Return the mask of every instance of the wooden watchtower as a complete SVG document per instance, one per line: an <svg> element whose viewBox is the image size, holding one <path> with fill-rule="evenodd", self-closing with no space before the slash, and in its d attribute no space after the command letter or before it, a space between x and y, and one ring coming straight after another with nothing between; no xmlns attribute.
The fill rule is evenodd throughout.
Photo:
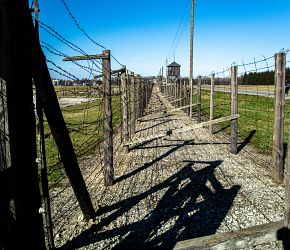
<svg viewBox="0 0 290 250"><path fill-rule="evenodd" d="M175 62L173 62L167 66L167 83L174 83L178 82L178 80L180 77L180 69L181 65L180 65L174 61Z"/></svg>

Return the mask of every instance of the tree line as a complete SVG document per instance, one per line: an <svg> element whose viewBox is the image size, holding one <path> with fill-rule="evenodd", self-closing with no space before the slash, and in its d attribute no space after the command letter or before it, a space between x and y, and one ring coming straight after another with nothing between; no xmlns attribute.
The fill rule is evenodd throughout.
<svg viewBox="0 0 290 250"><path fill-rule="evenodd" d="M259 72L254 72L246 73L242 76L241 76L239 80L239 84L246 85L274 85L274 71L272 70L273 71ZM286 81L290 82L290 68L286 68Z"/></svg>

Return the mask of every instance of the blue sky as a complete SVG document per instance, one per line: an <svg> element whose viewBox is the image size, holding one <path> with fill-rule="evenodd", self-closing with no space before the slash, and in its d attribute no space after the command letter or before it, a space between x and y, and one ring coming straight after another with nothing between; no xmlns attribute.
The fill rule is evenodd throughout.
<svg viewBox="0 0 290 250"><path fill-rule="evenodd" d="M184 17L181 30L183 34L174 53L177 62L181 64L181 75L189 76L189 12L190 0L158 0L134 1L130 0L116 1L109 0L105 1L93 0L66 0L71 11L81 25L94 40L108 48L117 59L131 70L142 75L156 75L162 65L164 65L178 26L182 17ZM195 8L194 67L194 76L201 74L208 74L213 71L221 70L234 62L238 63L262 59L263 55L269 57L283 48L290 49L290 0L245 0L241 1L225 0L196 0ZM78 30L62 4L61 0L53 0L47 1L39 0L40 6L40 20L53 28L70 41L78 45L88 54L94 54L101 53L102 49L91 42ZM63 62L57 57L44 50L48 58L68 71L80 78L88 77L88 73L80 69L70 62ZM42 30L40 39L69 55L79 55L58 41ZM173 52L168 57L169 63L173 60ZM120 67L113 62L111 67L116 69ZM57 78L57 74L51 73Z"/></svg>

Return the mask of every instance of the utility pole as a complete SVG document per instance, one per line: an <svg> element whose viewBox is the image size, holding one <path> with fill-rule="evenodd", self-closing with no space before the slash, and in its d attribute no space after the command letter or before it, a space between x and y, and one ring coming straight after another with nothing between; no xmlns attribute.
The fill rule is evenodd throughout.
<svg viewBox="0 0 290 250"><path fill-rule="evenodd" d="M193 60L193 47L194 29L194 0L191 0L191 17L190 34L190 81L189 79L190 87L190 117L192 117L192 109L193 99L192 101L193 95Z"/></svg>

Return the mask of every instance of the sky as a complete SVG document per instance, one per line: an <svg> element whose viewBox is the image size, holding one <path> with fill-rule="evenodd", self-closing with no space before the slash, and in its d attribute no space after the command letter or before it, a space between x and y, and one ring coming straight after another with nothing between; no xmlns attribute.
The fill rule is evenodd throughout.
<svg viewBox="0 0 290 250"><path fill-rule="evenodd" d="M181 76L189 76L190 6L191 0L154 0L139 1L125 0L121 1L111 0L102 1L96 0L66 0L69 9L80 25L94 41L111 50L112 55L122 64L132 71L143 76L157 75L161 67L165 65L166 58L170 64L175 59L181 66ZM207 75L214 71L221 71L235 62L239 64L243 61L245 63L263 59L263 56L270 57L283 49L290 49L290 0L195 0L194 45L194 76ZM79 30L65 8L61 0L53 0L47 1L39 0L40 10L40 21L51 27L68 40L82 48L86 54L100 54L103 49L92 42ZM63 62L61 58L50 53L44 49L47 58L79 78L85 78L92 77L89 73L69 62ZM80 54L54 38L41 28L40 33L40 39L68 55L75 56ZM112 59L112 69L117 69L121 67ZM53 78L63 78L56 73L52 72ZM174 39L179 42L173 43Z"/></svg>

